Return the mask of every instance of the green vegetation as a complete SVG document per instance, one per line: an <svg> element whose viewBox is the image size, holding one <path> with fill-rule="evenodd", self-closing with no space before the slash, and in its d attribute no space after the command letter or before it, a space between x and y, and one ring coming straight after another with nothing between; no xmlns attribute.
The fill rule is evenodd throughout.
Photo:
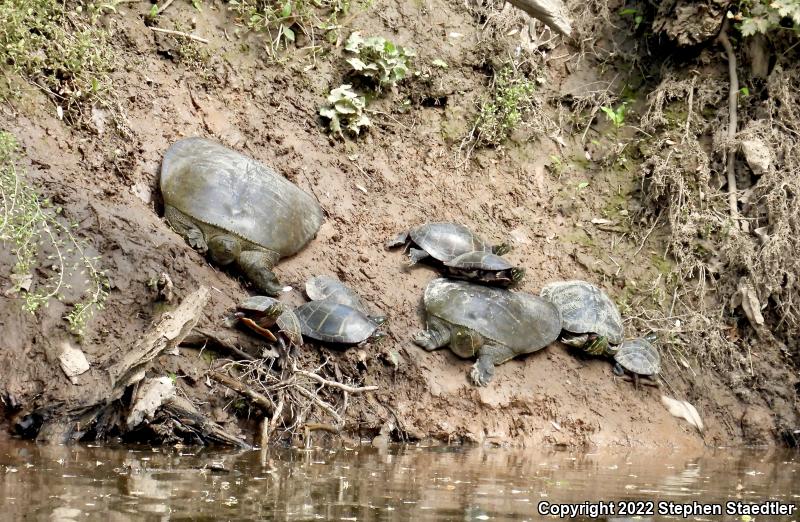
<svg viewBox="0 0 800 522"><path fill-rule="evenodd" d="M348 13L350 8L350 0L314 0L310 2L305 0L228 0L229 8L239 16L243 24L252 31L264 33L269 37L268 50L273 57L280 50L295 42L298 31L313 37L315 31L330 32L335 36L339 28L338 21L339 17Z"/></svg>
<svg viewBox="0 0 800 522"><path fill-rule="evenodd" d="M772 30L780 28L792 29L800 35L800 0L740 0L739 29L743 36L751 36L757 34L765 34Z"/></svg>
<svg viewBox="0 0 800 522"><path fill-rule="evenodd" d="M0 244L13 255L14 263L10 276L14 286L6 293L23 295L25 310L33 313L52 299L72 302L72 307L65 318L69 323L70 330L77 335L83 335L87 323L96 310L101 310L107 297L108 283L98 264L98 258L89 256L86 243L74 236L75 225L67 226L62 223L61 208L53 207L48 200L42 199L17 169L17 144L15 138L7 132L0 132L0 195L2 199L0 210Z"/></svg>
<svg viewBox="0 0 800 522"><path fill-rule="evenodd" d="M475 137L479 143L490 146L498 146L506 140L528 112L533 108L533 96L535 88L533 82L528 79L517 69L508 64L495 75L491 98L482 102L475 126Z"/></svg>
<svg viewBox="0 0 800 522"><path fill-rule="evenodd" d="M114 57L107 43L108 33L96 23L104 12L114 10L114 3L98 4L65 4L56 0L3 0L0 5L0 68L8 68L46 93L57 104L59 115L73 124L81 119L82 109L96 103L102 103L109 97L112 87L109 73L113 66Z"/></svg>
<svg viewBox="0 0 800 522"><path fill-rule="evenodd" d="M369 119L364 112L366 107L365 98L352 90L352 86L347 83L332 90L327 98L329 105L320 108L320 115L329 120L329 130L342 137L345 130L355 135L359 135L362 127L368 127L371 123Z"/></svg>
<svg viewBox="0 0 800 522"><path fill-rule="evenodd" d="M607 118L614 126L617 129L621 128L624 124L627 107L627 102L623 102L616 110L610 107L602 106L599 108L603 111Z"/></svg>
<svg viewBox="0 0 800 522"><path fill-rule="evenodd" d="M358 56L345 59L356 74L377 81L377 91L386 86L394 86L406 77L409 71L409 60L416 55L412 50L396 45L392 42L382 37L376 36L364 38L356 31L351 34L346 43L345 50Z"/></svg>
<svg viewBox="0 0 800 522"><path fill-rule="evenodd" d="M382 37L362 37L359 32L352 32L345 45L345 51L358 55L345 59L352 69L350 76L357 80L365 80L363 87L366 95L356 92L351 84L343 84L331 90L327 98L328 104L320 109L319 114L328 121L329 131L343 138L345 131L357 137L363 128L370 126L370 119L366 116L367 99L378 97L386 86L394 87L409 74L409 59L415 55L412 50L400 46Z"/></svg>

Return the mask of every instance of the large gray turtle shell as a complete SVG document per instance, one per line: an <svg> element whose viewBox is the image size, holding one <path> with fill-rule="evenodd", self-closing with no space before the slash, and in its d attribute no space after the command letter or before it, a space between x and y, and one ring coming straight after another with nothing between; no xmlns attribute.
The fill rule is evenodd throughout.
<svg viewBox="0 0 800 522"><path fill-rule="evenodd" d="M492 253L492 247L466 227L460 224L447 222L426 223L411 230L409 234L413 242L437 260L444 262L449 261L462 254L475 251Z"/></svg>
<svg viewBox="0 0 800 522"><path fill-rule="evenodd" d="M424 302L427 312L448 322L472 329L484 336L509 347L519 354L537 351L556 340L562 328L558 310L552 304L538 296L443 278L432 280L425 289Z"/></svg>
<svg viewBox="0 0 800 522"><path fill-rule="evenodd" d="M171 206L197 220L232 233L255 244L276 252L282 257L296 253L315 236L323 221L322 211L314 198L271 169L250 158L212 141L200 138L187 138L177 142L168 149L162 162L160 182L165 204Z"/></svg>
<svg viewBox="0 0 800 522"><path fill-rule="evenodd" d="M302 334L307 337L326 342L353 344L359 343L367 339L374 333L378 326L361 312L345 305L326 300L308 302L295 309L295 313L300 323Z"/></svg>
<svg viewBox="0 0 800 522"><path fill-rule="evenodd" d="M614 357L615 361L628 371L642 375L654 375L659 373L661 368L660 359L660 355L656 347L644 338L637 338L624 341L617 351Z"/></svg>
<svg viewBox="0 0 800 522"><path fill-rule="evenodd" d="M576 280L572 281L556 282L545 285L541 292L541 296L554 304L560 310L564 330L575 333L595 333L604 337L612 344L620 344L623 340L623 327L621 315L613 301L601 290L590 283L583 281Z"/></svg>

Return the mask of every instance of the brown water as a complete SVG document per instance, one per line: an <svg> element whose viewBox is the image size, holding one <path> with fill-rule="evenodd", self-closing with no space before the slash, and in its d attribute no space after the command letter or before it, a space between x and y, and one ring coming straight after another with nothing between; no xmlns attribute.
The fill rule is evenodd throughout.
<svg viewBox="0 0 800 522"><path fill-rule="evenodd" d="M90 447L84 446L46 447L16 442L0 444L0 502L3 520L177 520L196 519L243 520L534 520L546 518L538 513L540 502L560 503L594 501L616 501L617 516L602 516L598 520L640 520L685 519L679 516L658 516L659 502L720 502L735 501L762 503L770 499L795 507L800 500L800 476L797 453L716 450L690 456L678 452L602 451L583 453L562 451L403 446L380 450L367 447L331 451L322 449L224 452L195 448L171 449ZM626 517L618 514L625 500L651 502L656 516ZM688 520L800 520L795 516L696 516Z"/></svg>

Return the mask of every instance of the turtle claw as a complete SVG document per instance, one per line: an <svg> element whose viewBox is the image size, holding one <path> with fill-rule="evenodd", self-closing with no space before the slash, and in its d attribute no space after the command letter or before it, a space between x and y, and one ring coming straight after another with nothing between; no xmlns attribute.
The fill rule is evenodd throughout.
<svg viewBox="0 0 800 522"><path fill-rule="evenodd" d="M492 365L488 366L482 365L479 359L473 366L470 372L470 378L475 385L480 387L485 386L492 380L494 372L494 366Z"/></svg>

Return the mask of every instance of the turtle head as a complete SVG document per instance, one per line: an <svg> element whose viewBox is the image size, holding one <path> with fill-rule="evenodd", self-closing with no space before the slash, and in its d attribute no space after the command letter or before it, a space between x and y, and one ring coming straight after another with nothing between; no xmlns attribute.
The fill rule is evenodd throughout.
<svg viewBox="0 0 800 522"><path fill-rule="evenodd" d="M606 337L598 334L590 334L587 340L587 344L583 347L584 351L592 355L602 355L611 354L610 349L609 351L610 346Z"/></svg>
<svg viewBox="0 0 800 522"><path fill-rule="evenodd" d="M492 253L497 254L495 255L501 256L506 254L512 250L512 246L506 242L501 244L492 246Z"/></svg>
<svg viewBox="0 0 800 522"><path fill-rule="evenodd" d="M241 252L241 242L236 237L229 235L216 235L208 241L208 250L213 261L222 266L227 265L237 260Z"/></svg>
<svg viewBox="0 0 800 522"><path fill-rule="evenodd" d="M651 331L644 335L643 338L645 340L652 344L656 342L658 340L658 336L656 333Z"/></svg>
<svg viewBox="0 0 800 522"><path fill-rule="evenodd" d="M561 342L569 346L577 348L583 348L589 341L589 335L584 333L585 334L576 334L565 331L561 337Z"/></svg>
<svg viewBox="0 0 800 522"><path fill-rule="evenodd" d="M284 310L283 304L279 302L274 302L276 303L271 304L265 309L264 314L265 318L272 320L277 320L278 317L283 314Z"/></svg>
<svg viewBox="0 0 800 522"><path fill-rule="evenodd" d="M510 272L512 284L519 284L525 276L525 269L520 267L511 268Z"/></svg>

